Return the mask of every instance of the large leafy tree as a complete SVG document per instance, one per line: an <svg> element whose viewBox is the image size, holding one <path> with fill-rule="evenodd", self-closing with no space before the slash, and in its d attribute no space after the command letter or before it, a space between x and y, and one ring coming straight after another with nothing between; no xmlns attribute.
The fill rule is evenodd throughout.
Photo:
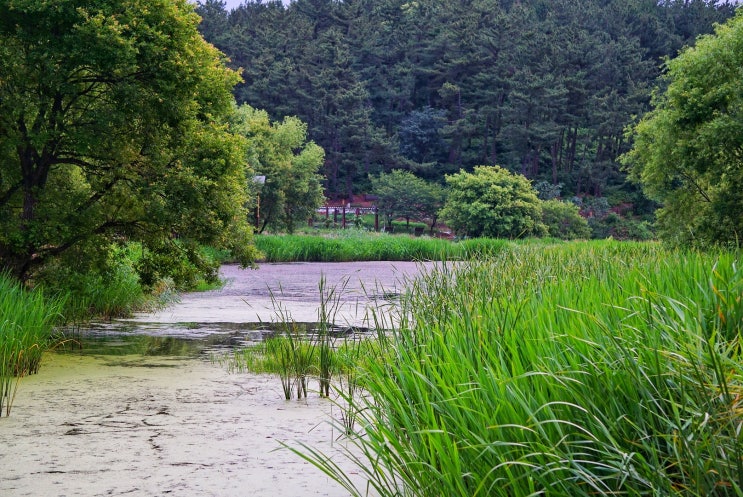
<svg viewBox="0 0 743 497"><path fill-rule="evenodd" d="M393 170L389 173L383 173L371 177L372 192L378 197L377 204L386 221L386 225L390 228L393 218L402 217L407 220L414 219L426 222L432 232L438 220L438 212L443 205L446 195L445 189L439 184L427 181L414 175L410 172L402 170Z"/></svg>
<svg viewBox="0 0 743 497"><path fill-rule="evenodd" d="M91 259L116 239L141 240L151 253L194 256L198 241L231 247L243 263L251 261L250 228L242 211L246 198L243 139L230 133L222 120L232 109L231 89L240 77L226 67L220 52L204 41L197 30L199 19L188 0L18 0L0 3L0 265L23 279L48 262L65 254L79 261Z"/></svg>
<svg viewBox="0 0 743 497"><path fill-rule="evenodd" d="M253 206L253 218L257 228L261 233L269 225L292 232L297 225L308 220L324 200L321 182L322 178L318 173L323 164L324 150L313 142L307 140L307 125L295 117L286 117L280 122L272 123L266 111L258 110L244 104L237 108L233 118L233 129L239 134L247 138L247 162L255 174L254 179L251 183L256 191L257 205Z"/></svg>
<svg viewBox="0 0 743 497"><path fill-rule="evenodd" d="M528 179L498 166L476 166L472 173L463 171L446 177L449 189L447 200L440 214L443 220L460 235L475 237L510 238L519 238L533 236L541 236L547 234L547 228L542 222L542 207L536 191Z"/></svg>
<svg viewBox="0 0 743 497"><path fill-rule="evenodd" d="M633 149L625 157L625 162L631 167L631 176L642 184L647 194L663 204L658 213L659 232L665 239L677 244L707 245L714 244L734 244L740 246L743 235L743 69L743 12L725 24L718 26L714 34L699 38L695 47L686 49L676 58L667 62L666 90L655 95L655 109L634 127L635 140Z"/></svg>

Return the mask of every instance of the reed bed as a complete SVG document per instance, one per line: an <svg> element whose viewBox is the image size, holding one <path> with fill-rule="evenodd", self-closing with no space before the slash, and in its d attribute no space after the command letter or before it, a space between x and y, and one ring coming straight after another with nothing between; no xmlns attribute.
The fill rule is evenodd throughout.
<svg viewBox="0 0 743 497"><path fill-rule="evenodd" d="M439 266L412 283L395 320L379 315L386 327L399 320L392 332L379 338L384 360L370 363L364 371L366 396L348 397L360 427L350 438L353 448L348 452L378 496L466 496L743 495L743 371L740 336L743 325L743 274L739 254L668 252L655 243L590 242L548 246L522 245L479 260ZM368 489L357 489L332 459L308 446L291 449L320 468L354 495L365 495Z"/></svg>
<svg viewBox="0 0 743 497"><path fill-rule="evenodd" d="M43 353L50 344L52 328L59 315L63 302L58 299L47 299L41 291L28 292L21 284L5 274L0 274L0 417L4 411L6 416L10 414L18 383L23 376L37 372Z"/></svg>
<svg viewBox="0 0 743 497"><path fill-rule="evenodd" d="M458 260L470 258L475 255L494 254L510 246L511 242L506 240L480 239L463 240L455 243L447 240L425 237L417 237L364 232L356 230L347 230L339 234L323 236L301 235L263 235L255 237L256 246L264 255L266 262L337 262L360 261L413 261L436 260Z"/></svg>
<svg viewBox="0 0 743 497"><path fill-rule="evenodd" d="M343 388L347 395L352 396L359 388L356 371L371 358L378 357L378 347L351 327L339 329L337 325L337 316L341 303L341 297L347 292L348 278L344 279L334 286L330 286L322 275L318 284L319 305L316 323L296 323L281 301L281 294L272 294L272 302L279 329L278 334L266 338L257 345L235 351L230 357L223 361L231 371L265 373L278 374L286 400L307 398L310 378L317 378L319 396L330 397L332 388ZM348 410L343 407L346 424L352 424L355 416L346 415ZM339 386L332 386L334 379Z"/></svg>

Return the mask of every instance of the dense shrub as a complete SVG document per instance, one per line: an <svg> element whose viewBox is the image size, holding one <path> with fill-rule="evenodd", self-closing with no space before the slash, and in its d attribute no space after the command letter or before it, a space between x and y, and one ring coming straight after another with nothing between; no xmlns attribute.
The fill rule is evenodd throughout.
<svg viewBox="0 0 743 497"><path fill-rule="evenodd" d="M587 220L580 215L578 206L574 204L553 199L542 202L542 221L547 227L549 236L562 239L587 239L591 237L591 231L589 226Z"/></svg>

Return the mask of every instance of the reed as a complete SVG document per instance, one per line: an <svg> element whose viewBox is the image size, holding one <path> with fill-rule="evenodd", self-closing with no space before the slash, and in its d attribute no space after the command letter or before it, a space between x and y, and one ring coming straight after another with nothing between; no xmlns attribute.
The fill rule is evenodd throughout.
<svg viewBox="0 0 743 497"><path fill-rule="evenodd" d="M655 243L590 242L547 246L521 245L483 259L438 266L412 284L396 319L387 320L395 329L378 343L386 360L370 362L364 371L365 396L352 397L359 426L348 454L378 495L449 496L727 495L743 495L743 366L740 355L740 337L743 326L743 271L738 254L718 253L668 252ZM292 449L336 480L353 495L365 495L333 461L311 447L301 446Z"/></svg>
<svg viewBox="0 0 743 497"><path fill-rule="evenodd" d="M337 314L340 309L342 295L346 292L349 279L345 278L336 286L328 287L325 277L321 276L318 286L320 301L318 309L317 332L314 340L318 348L318 375L320 396L330 397L331 380L336 366L335 353L335 341L333 330L335 329Z"/></svg>
<svg viewBox="0 0 743 497"><path fill-rule="evenodd" d="M318 285L319 304L317 321L313 323L296 323L281 302L281 294L272 294L272 303L280 332L257 345L236 351L226 360L220 360L230 371L278 374L285 399L302 398L307 396L307 379L314 376L318 379L320 397L331 398L331 391L337 393L342 401L336 403L340 408L345 432L350 432L355 422L355 405L347 401L346 397L352 397L361 391L360 371L379 356L379 348L369 336L362 337L353 326L338 322L337 317L344 296L347 292L348 278L343 279L336 286L328 286L325 276L321 276Z"/></svg>
<svg viewBox="0 0 743 497"><path fill-rule="evenodd" d="M512 242L505 240L483 239L472 239L454 243L448 240L423 237L402 236L351 230L332 235L322 236L300 235L262 235L255 238L256 246L264 255L266 262L334 262L387 260L392 261L457 260L496 253L511 246Z"/></svg>
<svg viewBox="0 0 743 497"><path fill-rule="evenodd" d="M6 274L0 274L0 417L4 410L6 417L10 414L19 382L22 377L38 372L43 352L50 346L51 334L54 323L59 319L63 301L59 299L47 299L41 291L28 291L19 283Z"/></svg>

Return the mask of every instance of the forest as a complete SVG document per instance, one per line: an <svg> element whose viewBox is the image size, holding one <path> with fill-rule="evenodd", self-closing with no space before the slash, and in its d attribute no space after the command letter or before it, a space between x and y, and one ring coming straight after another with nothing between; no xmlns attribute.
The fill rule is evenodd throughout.
<svg viewBox="0 0 743 497"><path fill-rule="evenodd" d="M645 197L636 183L629 182L618 158L632 147L627 128L650 110L652 94L663 91L664 64L686 46L735 14L735 3L703 0L448 0L297 0L285 5L279 1L247 1L230 11L221 0L204 0L197 8L202 36L229 57L229 63L244 79L233 89L236 100L267 111L272 120L294 115L308 125L308 136L325 150L323 173L325 194L335 199L372 191L371 176L402 168L426 180L443 184L445 175L483 165L496 165L529 178L544 199L562 197L598 210L611 208L630 215L651 217L656 205Z"/></svg>

